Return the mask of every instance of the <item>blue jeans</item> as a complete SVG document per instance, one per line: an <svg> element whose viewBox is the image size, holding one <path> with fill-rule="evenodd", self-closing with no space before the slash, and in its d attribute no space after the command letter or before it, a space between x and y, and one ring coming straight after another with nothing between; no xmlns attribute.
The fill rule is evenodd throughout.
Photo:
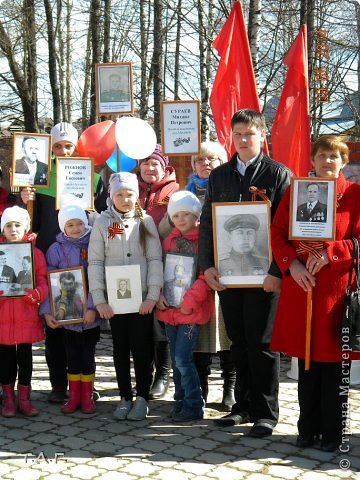
<svg viewBox="0 0 360 480"><path fill-rule="evenodd" d="M195 347L199 333L200 325L178 325L176 326L165 324L166 333L169 341L172 363L175 388L174 400L176 401L178 407L181 407L182 411L195 414L202 413L204 404L201 389L199 377L193 359L193 351Z"/></svg>

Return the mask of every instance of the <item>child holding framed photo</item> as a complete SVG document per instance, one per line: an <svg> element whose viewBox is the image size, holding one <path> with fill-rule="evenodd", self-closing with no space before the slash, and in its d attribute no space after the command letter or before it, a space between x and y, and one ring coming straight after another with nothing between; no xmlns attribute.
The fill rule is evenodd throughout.
<svg viewBox="0 0 360 480"><path fill-rule="evenodd" d="M51 245L46 254L46 259L49 271L61 269L59 279L61 286L59 298L53 300L58 312L52 311L49 298L41 305L40 312L45 318L47 326L52 329L64 328L63 336L67 361L67 373L69 384L69 399L61 408L62 413L67 414L75 412L80 406L83 413L94 413L96 409L93 397L93 391L95 375L95 349L100 337L100 319L96 319L96 311L91 296L88 295L86 307L84 309L81 301L75 299L80 297L76 292L76 283L75 270L70 267L83 267L85 274L85 283L87 283L88 248L91 230L85 211L77 205L67 205L60 209L58 216L59 227L61 231L56 237L56 241ZM79 317L79 312L83 309L83 321L70 322L69 318L75 319Z"/></svg>
<svg viewBox="0 0 360 480"><path fill-rule="evenodd" d="M173 279L164 282L164 290L157 305L157 311L158 319L164 322L167 336L169 341L175 387L174 399L176 403L172 413L173 420L177 422L187 422L203 418L204 402L199 378L193 358L193 351L196 345L201 325L205 324L211 319L213 304L211 291L204 279L203 275L194 268L194 262L189 262L189 256L195 258L198 252L199 220L201 212L201 203L193 193L186 191L178 191L171 196L168 206L168 214L175 226L169 235L163 242L163 250L165 254L165 271L166 273L169 252L180 255L175 266Z"/></svg>
<svg viewBox="0 0 360 480"><path fill-rule="evenodd" d="M108 209L95 219L91 235L89 249L89 284L94 303L102 319L109 319L113 341L113 357L119 391L121 399L114 413L114 417L119 420L143 420L147 416L149 408L148 404L150 387L152 380L153 343L152 326L152 313L160 294L163 282L161 243L154 220L140 208L138 181L136 175L128 172L112 173L109 182L109 190ZM137 305L136 310L128 308L132 298L117 300L125 306L118 305L120 310L115 312L109 304L111 285L107 283L109 269L118 267L119 285L121 279L126 280L127 285L131 284L132 295L134 288L133 282L129 282L129 273L123 274L132 267L140 271L140 280L142 292L142 303ZM131 382L130 353L133 357L136 381L136 402L132 403L133 396Z"/></svg>
<svg viewBox="0 0 360 480"><path fill-rule="evenodd" d="M32 404L30 400L32 370L33 366L32 353L32 343L38 342L44 339L44 335L42 323L38 310L39 305L48 295L45 257L39 249L33 248L33 288L24 288L25 295L19 296L4 295L4 290L0 291L0 381L3 392L2 408L1 412L4 417L13 417L16 411L14 387L16 379L18 377L18 410L25 416L36 416L39 412ZM14 206L4 210L1 220L1 234L2 252L6 251L6 242L12 246L17 242L35 242L35 235L26 233L30 230L30 218L27 210ZM4 264L2 268L2 277L9 278L13 285L17 285L16 271L12 266ZM11 272L12 280L4 271Z"/></svg>

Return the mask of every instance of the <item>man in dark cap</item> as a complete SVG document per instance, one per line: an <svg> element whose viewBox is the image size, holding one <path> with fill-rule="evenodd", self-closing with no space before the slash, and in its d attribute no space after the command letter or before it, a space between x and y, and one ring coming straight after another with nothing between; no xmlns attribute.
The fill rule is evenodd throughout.
<svg viewBox="0 0 360 480"><path fill-rule="evenodd" d="M212 223L212 202L252 202L252 192L257 189L267 196L271 203L271 216L273 217L281 199L290 182L290 172L287 168L271 159L261 151L265 137L265 120L262 114L250 109L243 109L234 114L231 121L233 143L236 151L231 160L211 171L209 178L208 187L200 221L199 252L199 263L208 284L213 290L218 291L227 333L232 343L231 349L236 367L235 403L229 415L215 420L216 424L222 426L232 426L251 422L253 424L247 435L260 438L271 435L278 421L279 411L278 397L280 360L278 353L270 351L270 340L278 293L281 283L281 272L275 264L271 264L262 288L226 288L221 282L221 273L215 268ZM252 242L249 237L243 244L245 249L250 249ZM238 219L230 220L230 225L236 224ZM237 228L229 233L235 237ZM254 237L257 229L253 228Z"/></svg>
<svg viewBox="0 0 360 480"><path fill-rule="evenodd" d="M256 240L256 235L260 225L258 218L254 215L250 214L237 214L227 219L224 224L224 229L228 232L232 247L226 258L220 259L219 266L219 271L222 276L234 276L265 275L269 267L266 257L259 256L254 254L254 248Z"/></svg>

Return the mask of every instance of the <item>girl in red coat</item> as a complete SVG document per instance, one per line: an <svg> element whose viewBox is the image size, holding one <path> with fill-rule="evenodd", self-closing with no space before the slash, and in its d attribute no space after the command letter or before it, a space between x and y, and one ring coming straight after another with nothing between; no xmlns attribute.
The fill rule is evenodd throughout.
<svg viewBox="0 0 360 480"><path fill-rule="evenodd" d="M30 400L32 368L32 343L38 342L44 339L44 334L41 320L38 311L39 303L47 297L48 292L45 257L39 249L34 248L34 289L25 289L26 295L19 297L0 296L0 382L3 390L2 415L6 417L11 417L15 415L15 403L14 384L18 375L18 410L26 416L34 416L38 414L38 410L33 406ZM30 220L27 210L14 206L4 210L1 220L1 230L0 243L11 242L34 241L35 237L27 233L30 227ZM6 244L4 244L1 252L6 252ZM15 275L13 268L7 266ZM0 291L1 296L5 292Z"/></svg>
<svg viewBox="0 0 360 480"><path fill-rule="evenodd" d="M348 160L348 148L341 137L326 135L317 140L312 147L311 158L316 177L336 179L337 189L337 202L335 224L335 241L323 241L320 259L310 253L299 253L299 241L288 239L289 225L290 189L286 192L278 208L271 226L271 237L273 254L283 274L283 279L271 344L273 350L283 352L290 356L299 358L299 372L298 395L300 407L297 446L303 448L313 446L321 434L321 448L325 451L336 451L344 439L342 429L345 425L347 406L347 396L351 359L359 358L359 354L353 354L341 350L341 320L344 307L345 294L353 252L352 236L360 240L360 186L346 181L341 171ZM305 351L307 291L312 291L312 312L310 369L305 371L304 365Z"/></svg>
<svg viewBox="0 0 360 480"><path fill-rule="evenodd" d="M199 274L192 286L187 282L185 272L180 257L179 264L175 265L174 278L164 283L164 291L158 303L158 320L165 322L165 329L169 341L173 370L173 376L175 387L174 399L176 403L172 415L173 420L180 422L185 422L203 418L204 401L202 395L199 377L193 359L193 351L195 347L201 325L208 322L212 313L212 303L211 291L204 279L203 275ZM174 252L182 254L197 255L199 230L198 223L201 211L201 204L195 195L190 192L180 191L173 194L168 204L168 214L175 226L171 233L163 242L163 253ZM168 304L177 305L174 309Z"/></svg>

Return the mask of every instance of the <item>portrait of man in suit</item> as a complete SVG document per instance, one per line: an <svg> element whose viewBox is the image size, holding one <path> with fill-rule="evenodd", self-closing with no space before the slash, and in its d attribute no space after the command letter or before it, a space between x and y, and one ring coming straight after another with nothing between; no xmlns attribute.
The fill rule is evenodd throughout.
<svg viewBox="0 0 360 480"><path fill-rule="evenodd" d="M327 205L320 202L320 188L319 184L314 182L310 182L307 186L306 195L307 199L306 203L303 203L297 207L296 221L303 222L323 222L323 223L327 221Z"/></svg>
<svg viewBox="0 0 360 480"><path fill-rule="evenodd" d="M47 184L48 172L48 165L40 160L41 154L41 145L35 136L25 136L22 141L21 148L22 146L22 156L20 159L16 159L15 166L15 174L20 174L25 175L27 184L32 185L42 185Z"/></svg>
<svg viewBox="0 0 360 480"><path fill-rule="evenodd" d="M130 299L131 297L131 291L128 287L128 281L125 279L119 279L118 283L117 296L118 299Z"/></svg>
<svg viewBox="0 0 360 480"><path fill-rule="evenodd" d="M0 282L9 283L17 283L17 277L13 268L8 265L7 264L7 257L5 252L4 251L0 251Z"/></svg>

